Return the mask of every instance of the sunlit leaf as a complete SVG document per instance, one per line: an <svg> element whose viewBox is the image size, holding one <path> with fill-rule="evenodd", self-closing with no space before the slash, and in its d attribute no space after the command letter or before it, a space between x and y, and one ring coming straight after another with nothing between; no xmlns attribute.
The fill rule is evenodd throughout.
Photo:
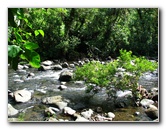
<svg viewBox="0 0 166 129"><path fill-rule="evenodd" d="M38 31L44 38L44 31L42 30L38 30Z"/></svg>
<svg viewBox="0 0 166 129"><path fill-rule="evenodd" d="M24 47L29 50L33 50L38 48L39 47L38 44L30 42L28 42L24 44Z"/></svg>
<svg viewBox="0 0 166 129"><path fill-rule="evenodd" d="M27 60L31 66L35 68L39 68L40 66L40 55L36 52L32 50L25 50L25 53L21 54L20 58L21 56L21 59Z"/></svg>
<svg viewBox="0 0 166 129"><path fill-rule="evenodd" d="M37 30L34 31L36 37L37 36L39 35L39 31Z"/></svg>

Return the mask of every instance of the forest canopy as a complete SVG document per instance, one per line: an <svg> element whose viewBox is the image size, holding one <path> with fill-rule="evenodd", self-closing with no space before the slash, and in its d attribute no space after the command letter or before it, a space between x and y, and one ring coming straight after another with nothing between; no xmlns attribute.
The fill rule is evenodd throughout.
<svg viewBox="0 0 166 129"><path fill-rule="evenodd" d="M74 60L79 58L88 57L99 58L104 59L108 57L108 56L115 57L119 56L119 50L124 49L128 51L132 51L134 55L140 56L157 57L158 55L158 8L8 8L8 42L9 48L17 50L15 56L11 55L12 58L15 58L17 54L21 56L22 59L26 59L31 62L32 66L38 67L40 60L51 59L61 59ZM24 54L20 54L21 50L23 50ZM33 58L26 56L30 54ZM11 45L15 45L14 47L9 46Z"/></svg>

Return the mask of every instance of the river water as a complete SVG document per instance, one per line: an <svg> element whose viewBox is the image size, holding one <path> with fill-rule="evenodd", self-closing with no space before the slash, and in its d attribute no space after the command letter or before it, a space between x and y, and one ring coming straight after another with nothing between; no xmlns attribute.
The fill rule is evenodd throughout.
<svg viewBox="0 0 166 129"><path fill-rule="evenodd" d="M70 101L69 105L67 105L78 112L79 112L84 109L90 109L88 108L94 109L98 106L103 108L103 112L112 111L116 116L113 121L152 121L152 120L147 117L142 107L132 107L132 106L121 108L111 108L111 106L105 105L104 104L108 104L107 101L107 96L104 90L92 97L92 95L85 92L86 87L82 81L74 82L68 82L66 83L67 89L63 90L62 91L58 89L59 84L60 86L60 82L58 79L61 72L67 68L64 68L63 70L55 71L56 70L38 71L37 69L31 68L19 70L15 71L9 68L8 71L8 89L11 91L16 91L22 89L26 89L32 92L33 96L31 100L25 103L17 103L10 98L8 98L8 103L12 104L13 107L19 110L28 108L23 117L24 121L33 121L40 122L45 120L45 116L43 112L48 105L44 105L41 101L42 98L47 97L58 95L62 96L66 99ZM148 89L150 89L154 87L158 87L158 72L154 71L156 72L150 73L145 73L140 79L139 83L144 86ZM68 121L72 121L74 120L70 117L63 114L57 114L57 118L66 119L70 120ZM28 73L34 73L35 76L27 78ZM140 115L135 115L136 111L140 113ZM19 113L18 115L13 117L20 117Z"/></svg>

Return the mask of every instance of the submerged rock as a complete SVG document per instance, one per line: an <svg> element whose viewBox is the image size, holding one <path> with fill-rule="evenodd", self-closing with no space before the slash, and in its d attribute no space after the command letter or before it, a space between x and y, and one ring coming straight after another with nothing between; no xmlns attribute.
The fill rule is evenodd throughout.
<svg viewBox="0 0 166 129"><path fill-rule="evenodd" d="M51 97L47 97L42 99L42 103L49 104L54 104L54 103L62 101L62 96L53 96Z"/></svg>
<svg viewBox="0 0 166 129"><path fill-rule="evenodd" d="M42 98L42 103L49 104L54 104L55 105L61 110L65 107L66 107L68 103L63 101L61 96L54 96L50 97L47 97L43 99Z"/></svg>

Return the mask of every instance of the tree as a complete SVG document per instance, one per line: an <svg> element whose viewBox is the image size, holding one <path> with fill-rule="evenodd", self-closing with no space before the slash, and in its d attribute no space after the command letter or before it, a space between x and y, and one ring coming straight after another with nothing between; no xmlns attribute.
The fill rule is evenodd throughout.
<svg viewBox="0 0 166 129"><path fill-rule="evenodd" d="M32 35L32 33L28 32L23 28L22 27L26 24L29 29L33 30L32 27L32 26L28 20L24 17L24 13L26 13L27 9L19 8L8 8L8 62L11 66L12 68L16 70L19 62L19 59L22 59L28 61L31 66L35 68L39 68L40 66L40 55L34 50L38 48L38 44L36 43L30 42L29 40ZM34 30L35 36L39 36L37 35L40 34L44 37L44 32L41 30Z"/></svg>

